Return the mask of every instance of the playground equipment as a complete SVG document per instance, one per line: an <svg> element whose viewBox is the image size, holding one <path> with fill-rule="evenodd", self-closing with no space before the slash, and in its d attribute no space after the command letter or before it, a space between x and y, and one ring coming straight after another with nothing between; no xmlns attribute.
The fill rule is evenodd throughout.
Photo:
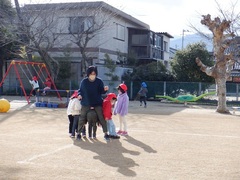
<svg viewBox="0 0 240 180"><path fill-rule="evenodd" d="M34 70L36 75L35 75L37 79L40 79L44 84L44 82L47 78L49 78L60 100L62 100L60 95L55 85L54 81L53 81L49 72L47 69L46 65L44 63L34 62L22 61L13 60L10 64L0 84L0 88L3 85L4 81L9 73L9 72L11 69L13 67L17 76L18 81L19 79L20 86L23 91L25 97L29 105L30 101L30 99L33 89L28 96L25 90L23 82L22 82L18 68L18 66L26 77L28 81L32 79L33 75L28 66L31 65L33 70ZM26 71L24 70L23 66L25 66ZM48 77L45 77L46 76ZM44 80L43 79L44 77Z"/></svg>
<svg viewBox="0 0 240 180"><path fill-rule="evenodd" d="M157 95L154 97L158 98L162 98L167 99L171 101L177 102L181 102L185 104L185 106L187 102L195 102L204 97L209 95L213 95L217 93L215 92L208 92L210 93L205 93L201 95L196 97L195 95L183 95L179 96L176 98L171 97L169 96L165 96Z"/></svg>
<svg viewBox="0 0 240 180"><path fill-rule="evenodd" d="M3 98L1 99L0 100L0 113L3 113L8 112L9 108L10 110L10 105L9 101Z"/></svg>

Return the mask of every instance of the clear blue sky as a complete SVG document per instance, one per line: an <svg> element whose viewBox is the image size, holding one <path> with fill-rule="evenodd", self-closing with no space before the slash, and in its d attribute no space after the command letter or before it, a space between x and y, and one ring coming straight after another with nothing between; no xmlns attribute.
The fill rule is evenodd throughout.
<svg viewBox="0 0 240 180"><path fill-rule="evenodd" d="M237 3L237 0L102 0L105 2L123 11L144 22L150 25L151 30L158 32L167 32L175 37L181 36L183 29L190 30L189 25L189 21L195 26L203 30L204 32L205 28L200 23L201 15L211 14L215 18L219 13L217 3L218 2L224 11L228 10L232 11L232 5L236 3L234 12L239 13L240 11L240 2ZM71 2L77 2L94 1L98 0L57 0L19 0L20 5L32 3L48 3Z"/></svg>

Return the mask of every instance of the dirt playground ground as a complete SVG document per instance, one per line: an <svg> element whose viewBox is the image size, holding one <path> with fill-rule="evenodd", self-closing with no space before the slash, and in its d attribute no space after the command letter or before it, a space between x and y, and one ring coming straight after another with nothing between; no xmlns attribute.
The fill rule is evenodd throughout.
<svg viewBox="0 0 240 180"><path fill-rule="evenodd" d="M11 109L6 113L0 113L0 180L7 180L81 180L85 179L112 180L132 179L141 180L240 180L240 110L234 115L229 115L219 114L215 112L216 107L184 106L181 104L173 104L157 102L148 102L148 108L140 107L138 101L131 101L127 118L129 132L129 136L107 142L103 138L102 128L98 128L97 135L97 140L86 139L80 142L69 137L68 130L68 121L65 108L36 108L33 104L27 105L24 100L11 100ZM117 129L119 127L117 117L113 116Z"/></svg>

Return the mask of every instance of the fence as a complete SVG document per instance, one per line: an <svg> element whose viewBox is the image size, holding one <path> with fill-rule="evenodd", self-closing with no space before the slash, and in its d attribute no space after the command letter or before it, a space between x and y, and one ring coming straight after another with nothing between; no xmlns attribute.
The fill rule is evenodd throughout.
<svg viewBox="0 0 240 180"><path fill-rule="evenodd" d="M180 95L189 94L198 96L204 93L211 92L216 92L216 85L213 83L193 82L177 82L157 81L145 81L148 87L148 99L156 99L156 95L161 95L174 97L174 98ZM125 82L125 83L128 87L128 94L131 100L135 99L137 96L138 91L140 90L141 84L143 82L137 81L132 81L130 82ZM239 95L239 86L240 84L236 83L226 83L226 86L227 96L236 97L236 101L238 101ZM104 83L107 84L107 82Z"/></svg>
<svg viewBox="0 0 240 180"><path fill-rule="evenodd" d="M185 94L190 94L198 96L204 93L212 91L216 91L216 87L214 83L192 82L182 82L150 81L146 81L148 88L148 99L156 99L155 96L158 95L165 95L169 96L174 97ZM79 88L80 82L72 81L66 81L62 82L56 82L57 89L62 92L60 96L69 96L70 93ZM16 81L10 85L4 83L0 90L0 95L23 95L22 91L19 84L16 79ZM131 100L135 99L140 88L142 82L138 81L128 81L124 83L128 86L128 94ZM227 92L227 96L236 97L236 101L238 101L239 95L239 83L226 83ZM117 93L116 87L122 82L118 81L106 81L105 79L104 84L109 86L109 92ZM31 86L27 84L25 88L27 93L31 91ZM44 85L40 85L40 88L43 89ZM65 92L70 92L66 94Z"/></svg>

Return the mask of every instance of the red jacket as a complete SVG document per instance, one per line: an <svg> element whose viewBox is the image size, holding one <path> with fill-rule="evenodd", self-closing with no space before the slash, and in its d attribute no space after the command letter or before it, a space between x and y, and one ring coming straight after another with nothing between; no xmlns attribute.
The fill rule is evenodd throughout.
<svg viewBox="0 0 240 180"><path fill-rule="evenodd" d="M109 100L104 99L103 104L103 112L104 118L105 120L109 120L112 119L112 108L111 101Z"/></svg>
<svg viewBox="0 0 240 180"><path fill-rule="evenodd" d="M111 100L114 98L116 98L116 95L113 93L109 93L105 99L104 98L103 105L103 111L104 119L107 120L111 120L112 118L112 107Z"/></svg>
<svg viewBox="0 0 240 180"><path fill-rule="evenodd" d="M50 82L52 81L47 81L43 83L48 87L51 88L52 83Z"/></svg>

